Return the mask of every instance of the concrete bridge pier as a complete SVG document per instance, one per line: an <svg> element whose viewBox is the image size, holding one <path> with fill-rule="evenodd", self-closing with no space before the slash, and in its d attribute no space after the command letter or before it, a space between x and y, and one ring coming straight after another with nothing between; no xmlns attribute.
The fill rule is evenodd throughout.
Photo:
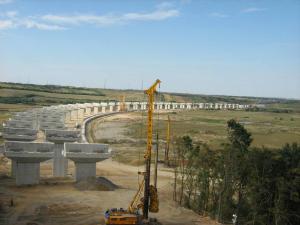
<svg viewBox="0 0 300 225"><path fill-rule="evenodd" d="M96 162L91 163L77 162L75 160L75 180L78 181L86 179L92 177L96 177Z"/></svg>
<svg viewBox="0 0 300 225"><path fill-rule="evenodd" d="M63 151L64 145L62 144L55 144L54 149L53 166L53 176L56 177L65 177L67 176L68 166L68 161L63 155Z"/></svg>
<svg viewBox="0 0 300 225"><path fill-rule="evenodd" d="M17 164L16 160L12 159L11 160L11 177L15 178L16 176Z"/></svg>
<svg viewBox="0 0 300 225"><path fill-rule="evenodd" d="M39 183L40 173L40 162L16 162L16 177L15 175L16 181L16 185L32 185L37 184Z"/></svg>
<svg viewBox="0 0 300 225"><path fill-rule="evenodd" d="M80 132L78 131L64 130L46 130L46 140L55 143L54 149L53 166L53 176L56 177L65 177L67 176L68 166L68 161L69 160L64 157L64 143L67 142L75 142L80 140Z"/></svg>
<svg viewBox="0 0 300 225"><path fill-rule="evenodd" d="M104 160L110 157L110 154L108 150L108 145L104 144L98 144L78 143L65 143L65 157L75 162L75 178L76 182L83 180L85 180L92 177L95 178L96 176L96 163L100 161Z"/></svg>
<svg viewBox="0 0 300 225"><path fill-rule="evenodd" d="M12 171L11 173L15 176L16 180L16 185L31 185L39 183L40 171L40 162L46 161L53 157L53 144L51 143L24 142L14 141L6 141L5 144L5 150L4 155L12 160Z"/></svg>

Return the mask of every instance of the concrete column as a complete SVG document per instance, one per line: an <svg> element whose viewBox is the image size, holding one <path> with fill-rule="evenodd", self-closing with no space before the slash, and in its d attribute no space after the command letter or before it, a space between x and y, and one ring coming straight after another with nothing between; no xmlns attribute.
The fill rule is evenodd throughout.
<svg viewBox="0 0 300 225"><path fill-rule="evenodd" d="M80 108L79 110L78 108L78 116L77 114L78 118L76 119L80 120L83 120L84 118L84 109Z"/></svg>
<svg viewBox="0 0 300 225"><path fill-rule="evenodd" d="M96 107L93 107L94 111L93 114L98 114L98 106L94 106Z"/></svg>
<svg viewBox="0 0 300 225"><path fill-rule="evenodd" d="M75 178L76 182L81 181L79 180L84 180L91 177L96 177L96 162L93 163L89 162L90 163L75 162Z"/></svg>
<svg viewBox="0 0 300 225"><path fill-rule="evenodd" d="M102 106L102 113L105 113L106 111L106 107L104 106Z"/></svg>
<svg viewBox="0 0 300 225"><path fill-rule="evenodd" d="M11 163L11 177L15 178L16 176L17 167L17 163L15 159L14 161L12 158Z"/></svg>
<svg viewBox="0 0 300 225"><path fill-rule="evenodd" d="M70 117L71 120L77 120L77 110L73 110L69 113L71 114Z"/></svg>
<svg viewBox="0 0 300 225"><path fill-rule="evenodd" d="M85 109L85 116L90 116L91 114L91 109L92 108L88 107L86 108Z"/></svg>
<svg viewBox="0 0 300 225"><path fill-rule="evenodd" d="M63 154L64 144L55 144L54 150L53 167L53 176L56 177L65 177L67 176L68 164L68 159L65 158Z"/></svg>
<svg viewBox="0 0 300 225"><path fill-rule="evenodd" d="M113 112L113 106L111 104L109 107L109 112Z"/></svg>
<svg viewBox="0 0 300 225"><path fill-rule="evenodd" d="M25 162L17 162L16 165L17 170L16 177L16 185L28 185L37 184L39 183L40 171L40 163L38 162L29 162L31 163Z"/></svg>
<svg viewBox="0 0 300 225"><path fill-rule="evenodd" d="M66 122L70 122L71 120L71 112L69 111L68 110L65 114L65 120Z"/></svg>

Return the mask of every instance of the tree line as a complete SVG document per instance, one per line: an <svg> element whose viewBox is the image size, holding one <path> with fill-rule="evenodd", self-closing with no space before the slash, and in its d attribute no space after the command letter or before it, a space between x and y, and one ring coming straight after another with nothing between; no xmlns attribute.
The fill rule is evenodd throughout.
<svg viewBox="0 0 300 225"><path fill-rule="evenodd" d="M295 143L291 145L287 144L279 150L264 148L255 148L251 147L252 139L251 134L240 124L234 120L227 121L228 143L223 145L221 149L215 150L210 149L207 145L194 142L188 135L175 139L174 159L175 163L174 172L174 187L173 198L181 205L191 209L202 215L209 216L224 224L251 225L293 225L300 224L300 146Z"/></svg>

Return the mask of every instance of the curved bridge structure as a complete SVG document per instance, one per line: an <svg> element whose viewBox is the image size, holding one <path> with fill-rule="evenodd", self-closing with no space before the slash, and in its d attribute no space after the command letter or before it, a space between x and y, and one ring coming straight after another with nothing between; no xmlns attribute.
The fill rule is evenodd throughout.
<svg viewBox="0 0 300 225"><path fill-rule="evenodd" d="M4 129L3 136L6 141L4 155L12 160L11 176L16 177L16 185L35 184L39 183L39 171L40 165L43 161L51 159L53 162L53 176L58 177L64 177L68 176L68 159L75 161L75 175L74 177L76 181L96 176L96 162L99 162L110 157L111 153L108 146L103 144L89 144L86 139L86 125L95 118L102 117L106 117L120 112L121 106L121 102L102 102L98 103L73 104L59 105L32 109L27 111L15 113L9 120L4 123ZM242 110L251 107L250 105L219 103L186 103L164 102L154 102L154 110L164 111L173 110ZM128 112L133 111L142 111L148 108L147 102L123 102L123 110Z"/></svg>

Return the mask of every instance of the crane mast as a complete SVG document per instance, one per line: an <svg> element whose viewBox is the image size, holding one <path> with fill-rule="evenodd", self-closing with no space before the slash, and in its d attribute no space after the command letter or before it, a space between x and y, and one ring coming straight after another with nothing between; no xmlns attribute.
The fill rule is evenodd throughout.
<svg viewBox="0 0 300 225"><path fill-rule="evenodd" d="M125 96L126 95L122 95L120 98L120 110L121 112L125 112L126 111Z"/></svg>
<svg viewBox="0 0 300 225"><path fill-rule="evenodd" d="M165 157L165 161L164 159L165 165L169 166L169 156L170 140L170 116L168 115L167 127L166 142Z"/></svg>
<svg viewBox="0 0 300 225"><path fill-rule="evenodd" d="M148 219L149 205L150 185L150 179L151 159L152 144L153 126L153 121L154 101L154 95L156 92L157 84L158 86L161 82L158 78L156 81L149 89L145 90L145 94L149 95L148 96L148 109L147 140L147 148L144 155L145 160L146 164L145 180L144 187L143 211L143 215L144 219Z"/></svg>

